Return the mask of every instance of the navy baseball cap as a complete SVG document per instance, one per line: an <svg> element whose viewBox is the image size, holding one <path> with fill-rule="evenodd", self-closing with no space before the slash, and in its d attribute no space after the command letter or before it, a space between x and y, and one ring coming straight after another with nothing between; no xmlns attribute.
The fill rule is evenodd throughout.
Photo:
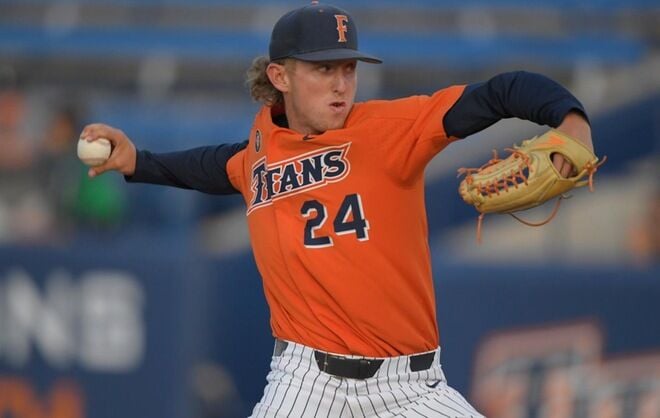
<svg viewBox="0 0 660 418"><path fill-rule="evenodd" d="M383 63L379 58L359 52L357 28L354 19L345 11L333 6L313 2L313 4L298 8L287 13L278 20L273 29L270 42L269 53L271 61L287 58L293 58L305 61L324 61L350 59L355 59L371 63Z"/></svg>

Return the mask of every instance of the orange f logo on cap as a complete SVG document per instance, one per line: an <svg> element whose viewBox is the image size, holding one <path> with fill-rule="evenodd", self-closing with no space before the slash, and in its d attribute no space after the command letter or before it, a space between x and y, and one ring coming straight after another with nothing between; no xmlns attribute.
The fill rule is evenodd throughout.
<svg viewBox="0 0 660 418"><path fill-rule="evenodd" d="M348 22L348 17L345 15L335 15L335 16L337 23L337 30L339 35L338 42L347 42L346 35L348 29L346 25L347 20Z"/></svg>

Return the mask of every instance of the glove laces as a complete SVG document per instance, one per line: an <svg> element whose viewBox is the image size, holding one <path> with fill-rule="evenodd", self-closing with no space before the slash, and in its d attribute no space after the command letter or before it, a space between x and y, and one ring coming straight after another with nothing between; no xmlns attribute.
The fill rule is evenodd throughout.
<svg viewBox="0 0 660 418"><path fill-rule="evenodd" d="M532 171L529 156L515 148L505 148L514 159L522 159L522 163L517 170L512 170L507 176L484 183L474 184L474 179L472 174L479 172L502 161L498 156L497 150L493 149L493 157L479 168L459 168L457 178L463 175L467 175L465 181L470 185L474 185L482 196L490 197L493 194L500 195L501 191L508 191L510 187L518 188L519 184L528 184L528 176Z"/></svg>
<svg viewBox="0 0 660 418"><path fill-rule="evenodd" d="M519 168L503 178L484 183L474 185L474 180L472 174L483 170L503 160L498 157L497 150L493 150L493 157L479 168L459 168L457 177L466 175L465 180L467 184L475 186L481 195L489 197L493 194L499 195L501 191L509 191L509 184L516 188L522 183L527 184L527 174L524 173L526 168L529 174L532 169L530 165L529 156L519 150L512 148L506 148L505 150L510 152L513 158L521 158L523 163ZM599 167L603 165L607 160L607 156L604 156L601 162L593 161L587 162L580 172L575 176L578 178L588 174L588 179L586 183L589 187L589 192L594 192L594 183L593 178ZM562 194L558 198L554 207L547 219L539 222L532 222L523 219L513 213L509 213L513 218L527 226L534 227L539 227L547 224L552 221L558 212L562 200L570 198L572 196ZM476 237L478 244L482 244L482 226L486 213L481 212L477 221L477 226Z"/></svg>

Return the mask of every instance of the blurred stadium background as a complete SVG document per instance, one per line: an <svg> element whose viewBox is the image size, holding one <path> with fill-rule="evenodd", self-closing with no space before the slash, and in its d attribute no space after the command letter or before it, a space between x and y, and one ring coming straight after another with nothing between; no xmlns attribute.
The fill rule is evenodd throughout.
<svg viewBox="0 0 660 418"><path fill-rule="evenodd" d="M78 134L85 123L101 121L122 128L138 147L158 152L245 139L257 105L250 101L242 77L252 58L266 53L270 29L280 15L305 1L175 0L0 0L0 417L22 418L191 417L246 417L263 390L272 344L260 280L251 255L240 197L216 198L193 192L125 183L119 175L107 174L91 182L74 154ZM441 152L427 169L427 203L444 366L450 382L491 418L660 418L660 193L658 172L660 136L660 4L652 0L423 0L395 1L337 0L331 3L350 10L360 25L362 47L385 59L384 66L360 66L359 99L386 98L428 93L451 84L481 81L505 70L539 71L565 84L585 105L591 119L597 153L609 157L596 176L596 192L576 191L551 224L532 230L506 217L486 217L483 245L475 244L476 213L459 200L455 171L460 166L478 166L491 152L544 130L530 123L506 120ZM527 217L543 218L549 209L533 210Z"/></svg>

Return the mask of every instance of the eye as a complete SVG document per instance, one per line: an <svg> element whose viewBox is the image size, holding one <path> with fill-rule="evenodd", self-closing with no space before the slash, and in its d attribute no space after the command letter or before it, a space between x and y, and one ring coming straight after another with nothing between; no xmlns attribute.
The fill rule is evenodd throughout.
<svg viewBox="0 0 660 418"><path fill-rule="evenodd" d="M327 72L331 70L331 66L328 64L321 64L317 67L320 72Z"/></svg>

